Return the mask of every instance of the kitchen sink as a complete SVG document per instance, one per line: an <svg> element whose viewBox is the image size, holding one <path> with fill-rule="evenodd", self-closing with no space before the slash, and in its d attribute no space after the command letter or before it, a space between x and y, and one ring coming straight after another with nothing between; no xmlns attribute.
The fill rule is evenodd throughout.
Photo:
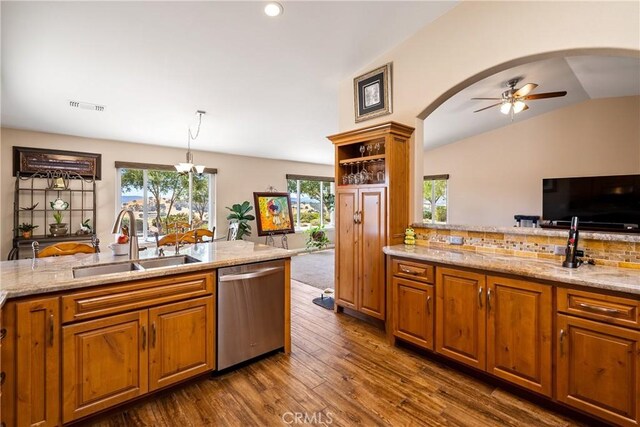
<svg viewBox="0 0 640 427"><path fill-rule="evenodd" d="M136 263L144 269L149 269L172 266L176 266L193 263L199 262L199 260L190 256L186 255L180 255L176 256L166 257L161 257L149 259L145 259L136 261Z"/></svg>
<svg viewBox="0 0 640 427"><path fill-rule="evenodd" d="M81 278L102 275L124 272L142 270L135 262L122 262L124 263L119 263L99 265L73 268L73 278Z"/></svg>
<svg viewBox="0 0 640 427"><path fill-rule="evenodd" d="M117 273L132 271L142 271L150 269L183 265L199 262L199 260L187 255L180 255L176 256L152 258L132 261L90 266L86 266L73 268L73 278L82 278Z"/></svg>

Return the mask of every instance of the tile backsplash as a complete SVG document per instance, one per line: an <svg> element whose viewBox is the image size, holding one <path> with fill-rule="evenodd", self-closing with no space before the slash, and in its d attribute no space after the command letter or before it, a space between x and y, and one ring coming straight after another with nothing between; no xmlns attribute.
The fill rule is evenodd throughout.
<svg viewBox="0 0 640 427"><path fill-rule="evenodd" d="M560 262L564 259L564 255L554 255L555 246L561 246L563 251L568 238L557 231L547 231L538 229L531 229L530 234L523 228L516 229L487 227L487 231L483 231L481 227L450 226L451 228L441 225L434 227L414 224L417 245L474 251L510 255L533 258L553 259ZM640 269L640 237L610 234L585 233L586 237L581 237L579 241L579 249L584 250L586 258L593 259L596 264L625 268L635 268ZM450 236L464 237L464 244L460 246L448 244Z"/></svg>

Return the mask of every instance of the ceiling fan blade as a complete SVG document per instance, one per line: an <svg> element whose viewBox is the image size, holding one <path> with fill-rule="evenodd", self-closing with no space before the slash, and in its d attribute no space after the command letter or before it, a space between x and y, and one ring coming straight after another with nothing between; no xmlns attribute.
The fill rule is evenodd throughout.
<svg viewBox="0 0 640 427"><path fill-rule="evenodd" d="M475 97L477 98L471 98L471 100L500 100L503 98L479 98Z"/></svg>
<svg viewBox="0 0 640 427"><path fill-rule="evenodd" d="M514 97L522 97L527 95L536 88L539 86L536 84L531 83L527 83L513 94Z"/></svg>
<svg viewBox="0 0 640 427"><path fill-rule="evenodd" d="M494 104L483 108L475 111L473 112L475 113L491 108L499 105L503 103L501 102Z"/></svg>
<svg viewBox="0 0 640 427"><path fill-rule="evenodd" d="M566 95L568 93L565 91L560 91L558 92L551 92L538 94L528 95L521 98L523 100L531 100L542 99L558 97L562 97Z"/></svg>

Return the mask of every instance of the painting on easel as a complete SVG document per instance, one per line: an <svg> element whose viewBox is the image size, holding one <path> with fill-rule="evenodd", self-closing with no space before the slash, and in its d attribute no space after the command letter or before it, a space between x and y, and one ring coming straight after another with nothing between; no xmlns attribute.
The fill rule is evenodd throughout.
<svg viewBox="0 0 640 427"><path fill-rule="evenodd" d="M292 211L290 197L288 193L267 192L254 192L254 196L255 206L258 213L256 220L258 233L259 236L265 236L277 234L286 234L295 232L294 228Z"/></svg>

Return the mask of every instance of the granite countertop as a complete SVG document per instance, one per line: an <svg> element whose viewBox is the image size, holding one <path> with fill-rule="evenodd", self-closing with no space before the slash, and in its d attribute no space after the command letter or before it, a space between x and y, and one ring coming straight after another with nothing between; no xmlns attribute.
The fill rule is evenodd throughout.
<svg viewBox="0 0 640 427"><path fill-rule="evenodd" d="M501 273L506 273L538 279L565 283L587 287L633 294L640 297L640 270L591 265L585 264L576 269L565 268L557 261L525 258L509 255L502 255L450 249L433 248L418 246L395 245L382 248L385 254L448 265L481 269Z"/></svg>
<svg viewBox="0 0 640 427"><path fill-rule="evenodd" d="M568 229L556 229L525 227L509 227L487 226L467 225L435 224L415 223L411 225L414 228L441 230L470 231L474 232L495 233L521 235L530 235L568 238ZM585 239L608 241L629 242L640 243L640 233L629 233L619 232L615 233L584 231L580 231L580 238Z"/></svg>
<svg viewBox="0 0 640 427"><path fill-rule="evenodd" d="M111 251L97 254L79 254L68 256L42 258L0 262L0 307L3 299L82 288L112 283L190 272L263 261L294 257L295 252L248 241L240 240L217 242L187 246L180 249L180 255L188 255L201 261L182 265L135 271L131 271L81 278L73 278L72 269L77 267L128 261L128 256L113 256ZM156 258L155 248L140 252L140 259ZM174 255L174 249L169 247L165 249L167 258Z"/></svg>

